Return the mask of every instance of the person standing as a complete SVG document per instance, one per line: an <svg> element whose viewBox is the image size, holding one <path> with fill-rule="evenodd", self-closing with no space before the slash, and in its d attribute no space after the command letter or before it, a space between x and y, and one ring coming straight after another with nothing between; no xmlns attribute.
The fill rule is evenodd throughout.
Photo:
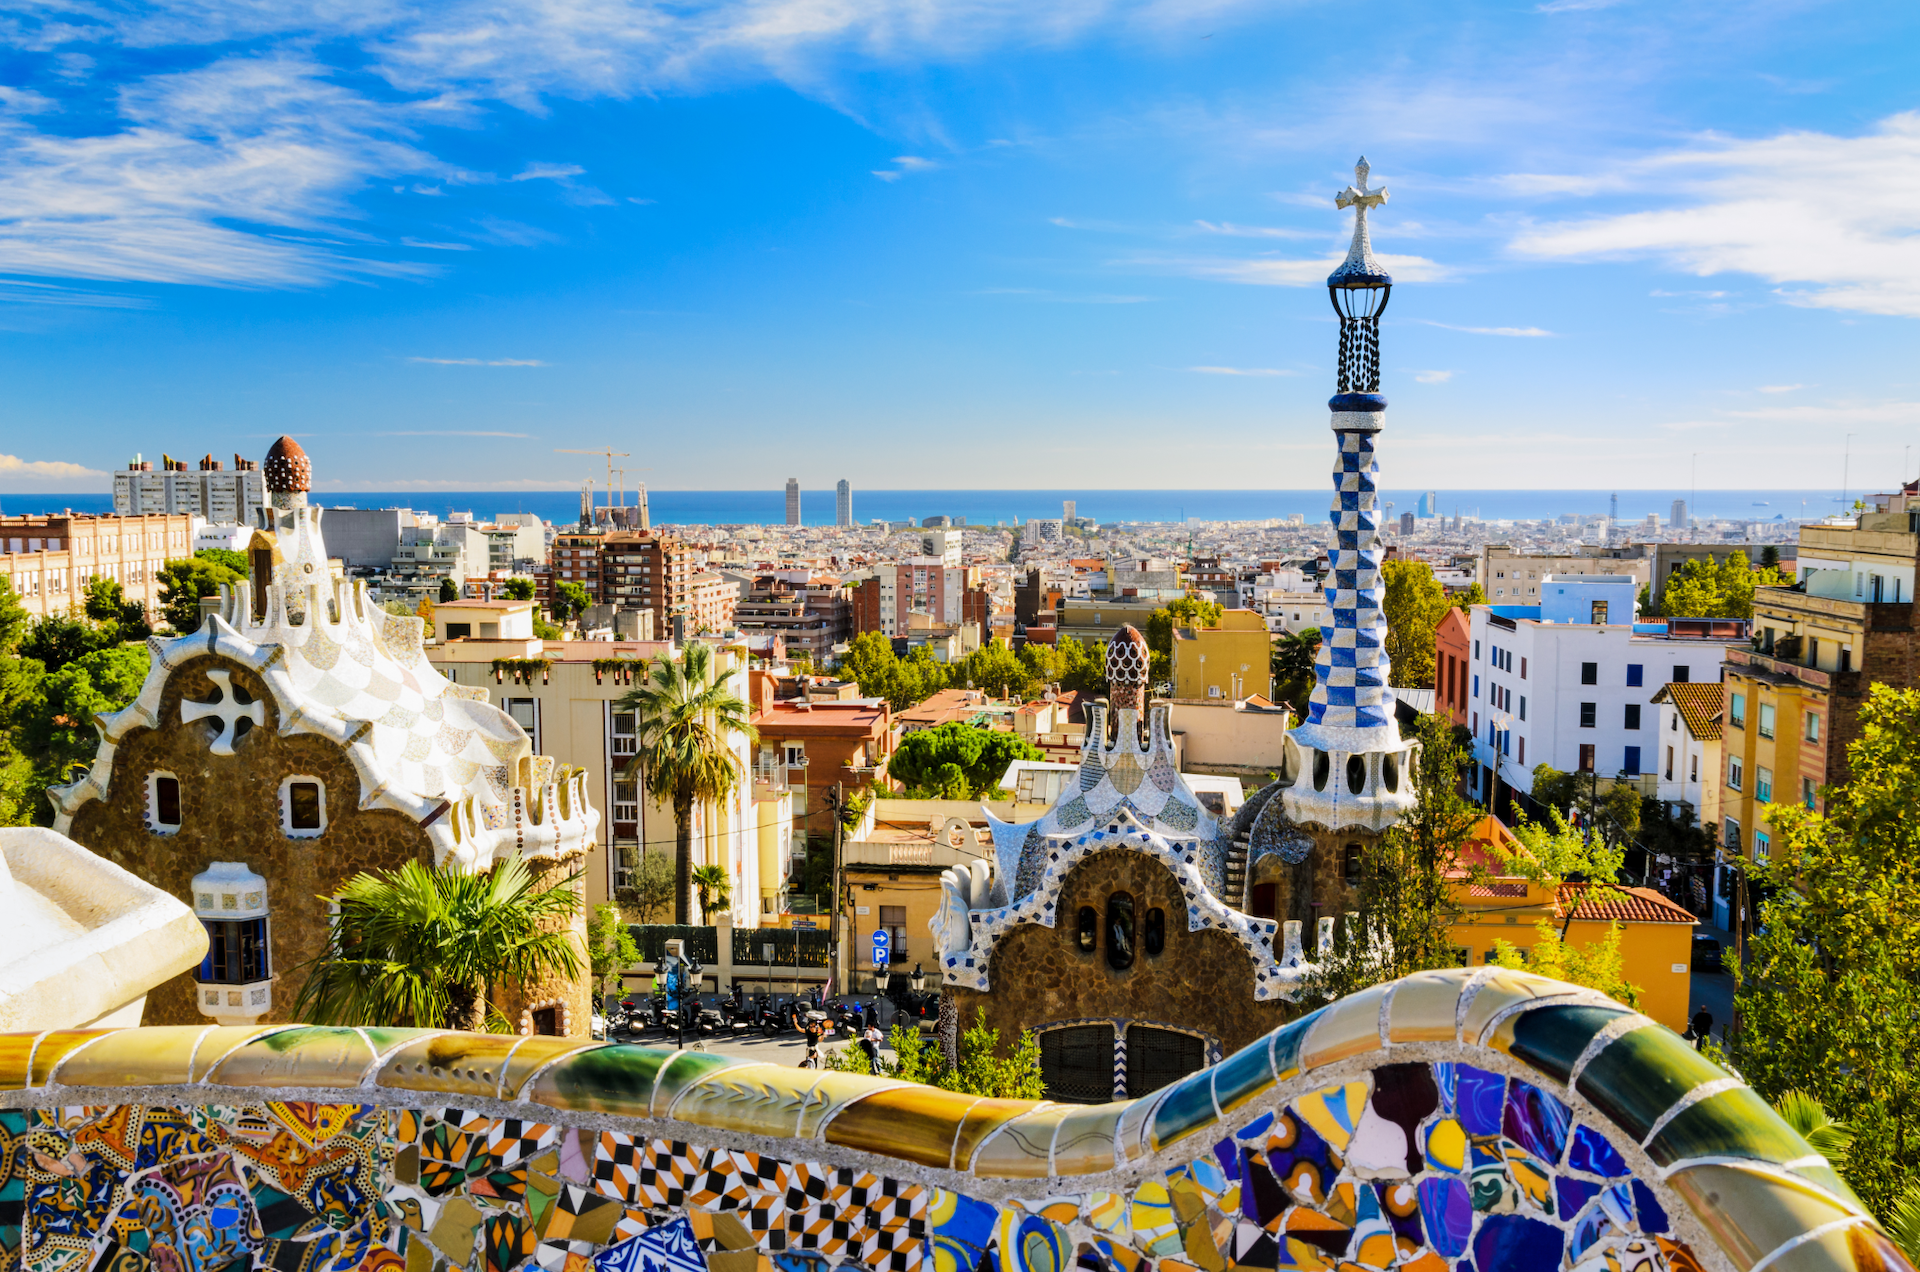
<svg viewBox="0 0 1920 1272"><path fill-rule="evenodd" d="M1706 1040L1710 1039L1713 1022L1713 1016L1703 1004L1697 1010L1690 1023L1695 1049L1700 1050Z"/></svg>
<svg viewBox="0 0 1920 1272"><path fill-rule="evenodd" d="M861 1046L868 1059L870 1073L879 1074L879 1047L883 1037L873 1019L869 1017L861 1039Z"/></svg>

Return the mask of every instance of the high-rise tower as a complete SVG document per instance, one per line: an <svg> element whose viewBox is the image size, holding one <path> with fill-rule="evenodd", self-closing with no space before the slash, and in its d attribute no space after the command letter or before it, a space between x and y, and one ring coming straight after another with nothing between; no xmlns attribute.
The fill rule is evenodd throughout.
<svg viewBox="0 0 1920 1272"><path fill-rule="evenodd" d="M1307 722L1291 731L1290 764L1296 776L1283 795L1286 814L1295 825L1336 833L1357 827L1380 832L1395 822L1414 800L1408 766L1412 744L1401 739L1395 720L1386 640L1375 439L1383 428L1386 399L1379 392L1379 325L1393 282L1372 255L1367 213L1387 201L1388 191L1367 187L1369 167L1363 156L1355 167L1356 183L1336 195L1336 206L1355 208L1355 230L1347 258L1328 278L1329 295L1340 322L1337 391L1329 403L1338 452L1330 517L1336 532L1325 593L1333 624L1323 628Z"/></svg>
<svg viewBox="0 0 1920 1272"><path fill-rule="evenodd" d="M801 523L801 496L798 478L790 477L786 484L786 525L798 527Z"/></svg>
<svg viewBox="0 0 1920 1272"><path fill-rule="evenodd" d="M844 528L853 526L852 495L850 482L843 478L836 484L836 526Z"/></svg>

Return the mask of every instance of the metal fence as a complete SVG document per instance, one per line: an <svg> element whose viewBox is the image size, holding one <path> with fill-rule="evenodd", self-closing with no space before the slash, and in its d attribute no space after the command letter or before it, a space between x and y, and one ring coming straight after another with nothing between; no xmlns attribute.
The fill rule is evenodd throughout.
<svg viewBox="0 0 1920 1272"><path fill-rule="evenodd" d="M759 929L737 928L733 931L732 963L737 966L766 965L763 946L773 945L775 967L826 967L829 961L830 937L826 930L796 929Z"/></svg>
<svg viewBox="0 0 1920 1272"><path fill-rule="evenodd" d="M684 941L683 950L687 957L704 965L712 965L719 961L717 930L712 926L672 925L665 924L630 925L629 930L640 950L641 962L651 965L656 963L664 956L666 940L678 938Z"/></svg>

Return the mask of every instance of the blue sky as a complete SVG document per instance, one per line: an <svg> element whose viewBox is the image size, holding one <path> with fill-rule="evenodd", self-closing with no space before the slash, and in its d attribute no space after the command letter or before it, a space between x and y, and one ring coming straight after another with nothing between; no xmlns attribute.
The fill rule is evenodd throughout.
<svg viewBox="0 0 1920 1272"><path fill-rule="evenodd" d="M1852 485L1888 486L1920 445L1920 6L1893 4L1559 0L1533 4L1235 3L1231 0L762 0L708 4L194 0L176 5L15 4L0 68L0 491L99 490L133 452L258 456L280 431L303 438L324 489L572 488L605 466L554 448L614 446L652 487L730 489L850 478L857 487L1292 488L1325 482L1334 330L1322 283L1351 226L1331 201L1363 151L1392 198L1373 218L1375 246L1399 280L1383 331L1384 479L1391 486L1639 488L1683 485L1696 452L1702 488L1837 487L1850 432Z"/></svg>

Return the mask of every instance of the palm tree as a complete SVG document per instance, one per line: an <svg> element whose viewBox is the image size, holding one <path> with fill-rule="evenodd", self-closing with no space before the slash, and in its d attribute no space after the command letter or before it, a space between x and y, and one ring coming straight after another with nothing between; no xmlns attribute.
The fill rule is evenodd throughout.
<svg viewBox="0 0 1920 1272"><path fill-rule="evenodd" d="M703 920L707 919L713 909L723 909L729 907L731 900L731 879L724 867L716 863L695 868L691 873L691 882L697 894Z"/></svg>
<svg viewBox="0 0 1920 1272"><path fill-rule="evenodd" d="M1305 719L1306 701L1311 692L1315 675L1314 666L1321 639L1320 628L1312 627L1300 631L1283 633L1273 645L1271 663L1275 699L1291 706L1297 719Z"/></svg>
<svg viewBox="0 0 1920 1272"><path fill-rule="evenodd" d="M673 808L676 828L675 923L686 925L692 878L692 817L695 804L717 803L732 794L743 778L730 745L733 735L744 734L750 745L754 736L749 705L712 677L711 648L703 643L688 643L679 662L666 658L652 663L646 681L620 698L617 709L635 712L639 744L627 771L644 775L650 790L667 793Z"/></svg>
<svg viewBox="0 0 1920 1272"><path fill-rule="evenodd" d="M562 924L578 907L574 876L542 889L524 861L515 855L499 862L487 874L468 874L410 862L387 874L358 873L332 898L339 906L331 946L305 966L307 975L294 1008L294 1017L318 1024L397 1026L504 1030L509 1024L491 1003L492 991L504 981L531 982L548 976L579 977L583 965L570 932Z"/></svg>

